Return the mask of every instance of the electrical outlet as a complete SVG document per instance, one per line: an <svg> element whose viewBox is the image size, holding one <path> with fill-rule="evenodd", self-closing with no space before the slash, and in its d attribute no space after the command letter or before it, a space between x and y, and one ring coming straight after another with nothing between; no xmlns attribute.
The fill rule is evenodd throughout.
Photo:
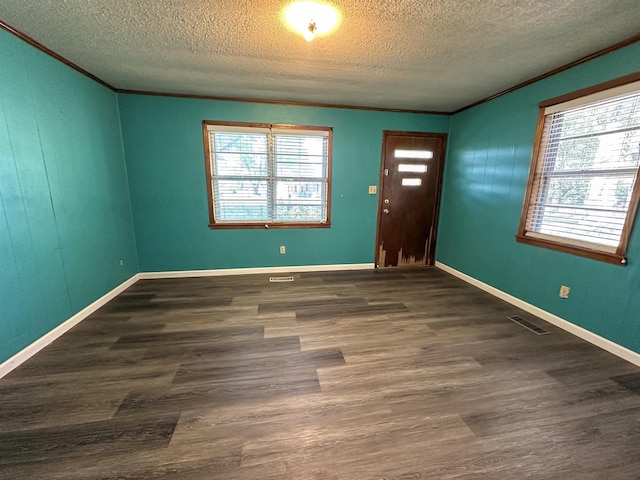
<svg viewBox="0 0 640 480"><path fill-rule="evenodd" d="M377 186L373 185L371 186L369 186L368 193L371 194L376 194L377 192Z"/></svg>
<svg viewBox="0 0 640 480"><path fill-rule="evenodd" d="M284 245L282 245L279 250L281 255L286 253L286 249Z"/></svg>
<svg viewBox="0 0 640 480"><path fill-rule="evenodd" d="M568 299L570 294L570 287L563 285L560 286L559 297L564 299Z"/></svg>

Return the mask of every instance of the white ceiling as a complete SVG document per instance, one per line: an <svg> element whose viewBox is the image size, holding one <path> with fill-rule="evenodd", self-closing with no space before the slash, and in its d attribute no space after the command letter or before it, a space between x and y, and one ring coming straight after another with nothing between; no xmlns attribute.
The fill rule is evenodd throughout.
<svg viewBox="0 0 640 480"><path fill-rule="evenodd" d="M640 33L640 0L329 0L342 13L342 23L335 33L308 43L282 25L282 11L291 1L282 0L1 0L0 19L118 89L376 107L450 112Z"/></svg>

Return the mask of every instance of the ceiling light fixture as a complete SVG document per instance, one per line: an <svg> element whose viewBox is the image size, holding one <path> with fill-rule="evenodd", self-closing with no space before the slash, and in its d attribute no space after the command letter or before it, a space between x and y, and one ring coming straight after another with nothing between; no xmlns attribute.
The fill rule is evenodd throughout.
<svg viewBox="0 0 640 480"><path fill-rule="evenodd" d="M340 16L337 10L333 7L329 5L308 1L292 3L284 12L284 16L287 23L293 30L303 35L306 40L310 42L318 35L325 35L335 30L340 20Z"/></svg>
<svg viewBox="0 0 640 480"><path fill-rule="evenodd" d="M317 29L316 22L312 20L311 20L309 24L308 29L304 34L304 37L308 42L312 41L315 37L315 33Z"/></svg>

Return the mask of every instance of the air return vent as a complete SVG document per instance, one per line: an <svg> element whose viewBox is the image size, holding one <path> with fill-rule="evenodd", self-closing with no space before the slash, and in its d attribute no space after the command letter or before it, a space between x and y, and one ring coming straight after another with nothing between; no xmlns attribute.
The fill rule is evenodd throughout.
<svg viewBox="0 0 640 480"><path fill-rule="evenodd" d="M293 282L295 277L291 276L282 276L280 277L271 277L269 278L269 282L274 283Z"/></svg>
<svg viewBox="0 0 640 480"><path fill-rule="evenodd" d="M530 321L523 318L522 316L515 315L507 318L532 332L538 335L550 334L550 332L537 325Z"/></svg>

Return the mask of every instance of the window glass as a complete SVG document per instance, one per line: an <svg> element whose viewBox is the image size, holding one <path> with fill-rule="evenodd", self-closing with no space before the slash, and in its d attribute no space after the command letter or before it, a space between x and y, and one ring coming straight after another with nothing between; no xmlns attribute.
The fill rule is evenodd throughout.
<svg viewBox="0 0 640 480"><path fill-rule="evenodd" d="M637 174L640 163L640 83L612 89L609 96L599 93L597 101L586 96L583 102L573 99L565 104L554 105L541 109L539 133L530 175L530 180L518 237L521 242L531 238L541 246L565 246L564 250L590 257L590 252L595 252L594 258L625 264L626 247L636 211L638 200Z"/></svg>
<svg viewBox="0 0 640 480"><path fill-rule="evenodd" d="M329 226L330 165L331 153L331 129L326 127L307 127L279 128L274 132L271 126L244 124L232 124L226 125L205 121L204 125L210 193L209 206L211 227L264 226Z"/></svg>

